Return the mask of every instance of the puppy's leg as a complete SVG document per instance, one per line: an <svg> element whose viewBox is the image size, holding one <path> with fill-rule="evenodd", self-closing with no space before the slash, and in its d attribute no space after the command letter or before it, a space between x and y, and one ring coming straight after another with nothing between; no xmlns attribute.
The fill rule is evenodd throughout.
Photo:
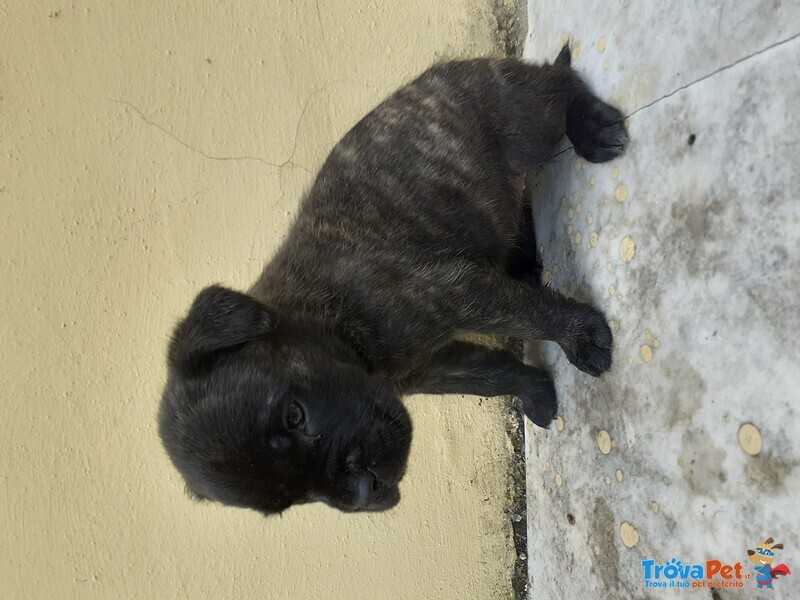
<svg viewBox="0 0 800 600"><path fill-rule="evenodd" d="M525 415L534 423L546 428L556 415L557 404L555 391L552 380L546 372L520 363L510 352L493 350L464 342L453 342L439 350L424 367L408 376L400 385L402 393L432 393L436 394L451 393L485 396L513 395L521 398Z"/></svg>
<svg viewBox="0 0 800 600"><path fill-rule="evenodd" d="M563 296L545 287L533 287L510 278L505 272L486 269L467 274L456 288L457 296L450 297L460 330L499 335L524 339L550 340L559 343L569 360L582 371L597 377L610 368L612 360L612 333L603 315L594 308ZM456 307L459 298L469 298L470 302Z"/></svg>
<svg viewBox="0 0 800 600"><path fill-rule="evenodd" d="M522 213L514 246L506 264L508 274L513 278L534 285L540 285L543 267L537 251L534 225L531 204L523 199L522 208Z"/></svg>

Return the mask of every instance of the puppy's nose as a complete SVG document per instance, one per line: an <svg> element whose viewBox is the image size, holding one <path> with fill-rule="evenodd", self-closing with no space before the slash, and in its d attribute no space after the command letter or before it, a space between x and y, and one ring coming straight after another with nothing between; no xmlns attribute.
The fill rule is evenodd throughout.
<svg viewBox="0 0 800 600"><path fill-rule="evenodd" d="M372 502L374 493L378 487L378 482L374 474L369 471L363 471L352 477L352 483L354 494L352 505L354 509L358 509L366 507Z"/></svg>

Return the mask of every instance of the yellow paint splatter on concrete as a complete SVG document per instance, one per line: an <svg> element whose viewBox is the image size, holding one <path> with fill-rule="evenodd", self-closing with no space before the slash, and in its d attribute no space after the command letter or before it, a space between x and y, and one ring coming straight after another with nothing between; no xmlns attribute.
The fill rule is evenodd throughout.
<svg viewBox="0 0 800 600"><path fill-rule="evenodd" d="M597 232L592 232L590 233L589 238L589 243L590 247L594 247L597 245L598 241L598 236Z"/></svg>
<svg viewBox="0 0 800 600"><path fill-rule="evenodd" d="M644 337L646 340L650 340L652 336L652 335L649 329L646 329L644 333Z"/></svg>
<svg viewBox="0 0 800 600"><path fill-rule="evenodd" d="M593 188L596 182L596 178L593 176L591 176L588 183L588 188Z"/></svg>
<svg viewBox="0 0 800 600"><path fill-rule="evenodd" d="M651 504L651 509L654 513L658 513L659 510L659 506L658 505L654 500Z"/></svg>
<svg viewBox="0 0 800 600"><path fill-rule="evenodd" d="M568 234L570 234L571 235L573 231L573 226L571 225L569 225L567 229Z"/></svg>
<svg viewBox="0 0 800 600"><path fill-rule="evenodd" d="M608 70L609 66L609 62L606 58L603 63L603 68L604 70Z"/></svg>
<svg viewBox="0 0 800 600"><path fill-rule="evenodd" d="M544 247L545 246L541 245L539 247L539 252L542 253L544 252Z"/></svg>
<svg viewBox="0 0 800 600"><path fill-rule="evenodd" d="M582 212L583 207L582 204L578 204L575 209L576 213L577 214L581 214Z"/></svg>
<svg viewBox="0 0 800 600"><path fill-rule="evenodd" d="M555 482L558 487L560 487L562 484L562 477L560 473L556 473L555 478Z"/></svg>
<svg viewBox="0 0 800 600"><path fill-rule="evenodd" d="M574 166L576 171L580 171L583 167L583 163L581 159L579 158L575 160Z"/></svg>
<svg viewBox="0 0 800 600"><path fill-rule="evenodd" d="M581 52L581 43L576 43L572 50L572 60L576 60L579 56Z"/></svg>
<svg viewBox="0 0 800 600"><path fill-rule="evenodd" d="M614 296L616 292L616 290L615 286L612 285L608 288L610 296Z"/></svg>
<svg viewBox="0 0 800 600"><path fill-rule="evenodd" d="M570 38L568 33L563 33L561 37L561 45L562 47L566 45L569 41Z"/></svg>
<svg viewBox="0 0 800 600"><path fill-rule="evenodd" d="M621 241L619 247L619 253L621 258L625 263L630 262L634 258L635 252L635 245L634 241L631 236L625 236Z"/></svg>
<svg viewBox="0 0 800 600"><path fill-rule="evenodd" d="M633 361L633 357L631 356L627 356L626 361L628 365L632 365Z"/></svg>
<svg viewBox="0 0 800 600"><path fill-rule="evenodd" d="M542 280L545 285L549 285L552 281L553 275L552 277L552 273L549 270L545 270L542 275Z"/></svg>
<svg viewBox="0 0 800 600"><path fill-rule="evenodd" d="M581 232L577 232L575 235L575 242L576 244L580 244L582 241L582 234Z"/></svg>
<svg viewBox="0 0 800 600"><path fill-rule="evenodd" d="M573 218L575 213L574 214L574 209L570 208L568 211L568 218L571 219Z"/></svg>
<svg viewBox="0 0 800 600"><path fill-rule="evenodd" d="M605 480L606 485L610 485L611 483L611 478L607 476L606 475Z"/></svg>
<svg viewBox="0 0 800 600"><path fill-rule="evenodd" d="M628 196L628 192L627 188L625 184L619 184L615 190L615 197L617 202L621 203L625 202Z"/></svg>
<svg viewBox="0 0 800 600"><path fill-rule="evenodd" d="M606 430L600 430L597 435L597 440L599 448L602 454L606 455L610 453L612 446L612 440L609 434Z"/></svg>
<svg viewBox="0 0 800 600"><path fill-rule="evenodd" d="M605 37L601 37L598 41L597 48L599 53L603 53L605 51L606 47L606 39Z"/></svg>
<svg viewBox="0 0 800 600"><path fill-rule="evenodd" d="M738 433L738 441L743 451L750 456L754 456L759 454L762 448L762 437L759 429L750 423L745 423L740 426Z"/></svg>
<svg viewBox="0 0 800 600"><path fill-rule="evenodd" d="M639 539L639 535L636 529L632 525L627 522L623 522L620 527L620 535L623 543L627 548L632 548L637 545Z"/></svg>
<svg viewBox="0 0 800 600"><path fill-rule="evenodd" d="M557 274L559 269L557 264L553 264L552 268L552 272L555 274Z"/></svg>
<svg viewBox="0 0 800 600"><path fill-rule="evenodd" d="M607 262L607 269L609 272L613 270L613 264L609 262L608 264Z"/></svg>
<svg viewBox="0 0 800 600"><path fill-rule="evenodd" d="M619 331L620 329L620 324L618 321L612 320L610 321L609 322L609 326L615 331Z"/></svg>
<svg viewBox="0 0 800 600"><path fill-rule="evenodd" d="M611 178L615 180L618 176L619 172L619 169L616 167L612 167L611 171L610 172Z"/></svg>
<svg viewBox="0 0 800 600"><path fill-rule="evenodd" d="M590 212L588 213L587 214L587 223L591 225L592 223L593 225L594 219L593 214Z"/></svg>
<svg viewBox="0 0 800 600"><path fill-rule="evenodd" d="M661 343L659 339L658 338L654 338L653 343L653 347L657 349L658 348L660 347Z"/></svg>
<svg viewBox="0 0 800 600"><path fill-rule="evenodd" d="M623 479L623 474L621 470L617 469L615 473L615 476L618 482L621 482Z"/></svg>
<svg viewBox="0 0 800 600"><path fill-rule="evenodd" d="M559 416L556 420L555 422L555 426L557 430L557 431L561 432L562 431L564 427L564 423L563 418Z"/></svg>
<svg viewBox="0 0 800 600"><path fill-rule="evenodd" d="M663 483L668 486L671 485L671 481L668 477L664 477L663 479Z"/></svg>
<svg viewBox="0 0 800 600"><path fill-rule="evenodd" d="M640 356L643 362L647 363L651 362L653 356L652 349L649 345L645 344L640 349Z"/></svg>

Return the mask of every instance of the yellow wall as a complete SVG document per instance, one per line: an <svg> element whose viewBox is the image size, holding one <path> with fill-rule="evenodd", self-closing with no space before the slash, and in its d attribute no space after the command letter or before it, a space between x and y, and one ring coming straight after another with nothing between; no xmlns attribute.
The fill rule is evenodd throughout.
<svg viewBox="0 0 800 600"><path fill-rule="evenodd" d="M0 366L0 597L21 599L200 598L508 598L510 553L504 516L506 442L497 404L470 398L415 398L410 403L417 431L400 507L387 514L347 516L323 507L302 507L270 520L251 512L191 503L160 446L154 426L157 402L165 375L163 355L169 330L202 285L217 281L241 288L250 284L284 233L299 196L336 139L383 96L438 57L484 54L492 50L488 6L475 0L346 2L270 0L245 2L0 0Z"/></svg>

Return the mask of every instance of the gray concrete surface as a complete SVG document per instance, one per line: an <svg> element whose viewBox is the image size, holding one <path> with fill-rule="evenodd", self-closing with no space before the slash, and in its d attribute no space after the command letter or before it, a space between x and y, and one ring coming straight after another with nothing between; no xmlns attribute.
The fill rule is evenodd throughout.
<svg viewBox="0 0 800 600"><path fill-rule="evenodd" d="M532 191L537 231L549 284L563 293L603 306L615 332L614 368L597 381L571 368L557 347L547 344L530 348L531 361L544 361L556 375L562 418L549 432L527 428L530 598L800 598L800 423L797 415L800 392L800 115L800 1L768 2L633 2L529 3L530 30L524 56L535 61L554 57L565 34L575 43L574 64L599 92L629 115L630 148L623 158L608 165L586 165L568 149L541 172ZM715 560L742 567L742 588L656 589L646 587L642 560L663 564L673 558L691 564ZM772 592L758 592L746 551L769 536L784 544L774 563L786 563L795 573L775 581Z"/></svg>

